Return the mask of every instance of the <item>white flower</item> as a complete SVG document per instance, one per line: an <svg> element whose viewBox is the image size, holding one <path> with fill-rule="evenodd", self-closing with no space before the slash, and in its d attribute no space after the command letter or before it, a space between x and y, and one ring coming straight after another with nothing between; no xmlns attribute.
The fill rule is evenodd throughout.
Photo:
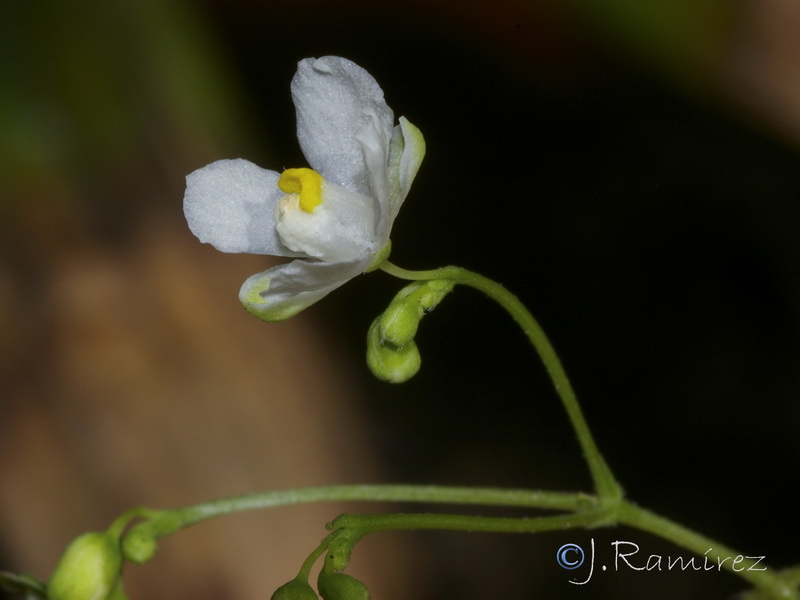
<svg viewBox="0 0 800 600"><path fill-rule="evenodd" d="M395 127L393 113L384 100L382 90L372 76L356 64L337 56L302 60L290 86L297 115L297 136L302 150L311 168L289 169L279 173L259 167L243 159L217 161L188 175L183 207L190 229L199 239L224 252L265 254L296 259L247 278L240 291L240 300L250 312L267 321L280 321L291 317L357 275L377 266L388 254L390 229L424 157L425 145L420 131L401 116Z"/></svg>

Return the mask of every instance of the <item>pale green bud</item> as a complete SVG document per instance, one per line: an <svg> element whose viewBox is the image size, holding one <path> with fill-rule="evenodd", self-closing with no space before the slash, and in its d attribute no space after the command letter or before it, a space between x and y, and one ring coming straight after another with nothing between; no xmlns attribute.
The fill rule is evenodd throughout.
<svg viewBox="0 0 800 600"><path fill-rule="evenodd" d="M346 574L333 572L333 573L323 571L319 573L318 582L318 589L320 594L324 600L370 600L371 597L367 588L362 582Z"/></svg>
<svg viewBox="0 0 800 600"><path fill-rule="evenodd" d="M377 378L392 383L402 383L414 376L421 366L421 357L414 341L421 319L442 301L455 285L451 280L431 280L410 283L397 294L388 307L372 324L368 333L367 362L370 369Z"/></svg>
<svg viewBox="0 0 800 600"><path fill-rule="evenodd" d="M454 282L447 280L431 280L412 283L401 290L392 301L387 309L380 317L380 331L381 341L390 343L396 346L403 346L415 337L420 321L426 314L435 308L454 287Z"/></svg>
<svg viewBox="0 0 800 600"><path fill-rule="evenodd" d="M379 318L377 326L381 343L401 347L413 340L417 332L421 317L419 307L413 302L393 301L386 310Z"/></svg>
<svg viewBox="0 0 800 600"><path fill-rule="evenodd" d="M127 532L123 536L121 544L123 554L126 559L137 564L142 564L148 561L155 555L157 548L157 540L147 526L149 523L143 523L133 527Z"/></svg>
<svg viewBox="0 0 800 600"><path fill-rule="evenodd" d="M455 282L451 280L431 280L420 283L422 284L415 293L419 305L423 312L427 313L438 305L454 288Z"/></svg>
<svg viewBox="0 0 800 600"><path fill-rule="evenodd" d="M116 538L108 533L90 532L77 537L67 548L60 560L47 586L47 595L50 600L107 600L115 592L115 598L123 598L117 594L121 589L119 585L122 563L122 557Z"/></svg>
<svg viewBox="0 0 800 600"><path fill-rule="evenodd" d="M295 579L279 587L271 596L271 600L318 600L318 596L311 586L306 582Z"/></svg>
<svg viewBox="0 0 800 600"><path fill-rule="evenodd" d="M400 347L382 343L379 333L380 317L373 322L368 333L367 354L367 364L371 371L379 379L391 383L403 383L415 375L421 366L421 358L415 342L413 340Z"/></svg>

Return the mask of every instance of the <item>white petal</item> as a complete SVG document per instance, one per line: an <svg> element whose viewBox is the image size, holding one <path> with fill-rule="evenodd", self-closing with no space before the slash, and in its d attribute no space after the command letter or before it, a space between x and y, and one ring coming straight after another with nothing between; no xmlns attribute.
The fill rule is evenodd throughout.
<svg viewBox="0 0 800 600"><path fill-rule="evenodd" d="M399 126L394 127L390 147L388 172L390 195L390 207L387 222L389 229L408 193L424 157L426 147L424 138L419 129L403 117L399 117Z"/></svg>
<svg viewBox="0 0 800 600"><path fill-rule="evenodd" d="M274 210L278 199L284 195L277 186L278 173L263 169L243 159L217 161L190 174L186 177L187 186L184 198L184 212L191 231L203 242L211 244L222 252L262 254L281 256L298 256L282 244L275 229Z"/></svg>
<svg viewBox="0 0 800 600"><path fill-rule="evenodd" d="M376 240L376 246L381 246L387 240L391 224L389 220L391 208L388 167L390 139L390 132L383 131L377 119L370 115L369 121L359 132L356 137L362 146L364 163L368 176L366 194L374 199L374 213L373 228Z"/></svg>
<svg viewBox="0 0 800 600"><path fill-rule="evenodd" d="M399 174L401 193L400 203L404 200L419 169L425 155L426 147L425 141L423 136L419 129L402 116L399 120L402 131L405 144L400 163Z"/></svg>
<svg viewBox="0 0 800 600"><path fill-rule="evenodd" d="M297 110L298 141L310 165L328 179L350 190L374 197L373 189L374 185L364 153L374 154L384 171L388 154L388 146L394 118L391 110L384 100L381 88L369 73L354 63L343 58L330 56L317 59L305 59L298 64L298 69L291 86L293 99Z"/></svg>
<svg viewBox="0 0 800 600"><path fill-rule="evenodd" d="M239 298L246 309L254 315L266 321L274 322L288 319L322 298L354 277L363 272L369 260L368 256L355 261L328 263L300 259L268 269L247 279L241 287Z"/></svg>

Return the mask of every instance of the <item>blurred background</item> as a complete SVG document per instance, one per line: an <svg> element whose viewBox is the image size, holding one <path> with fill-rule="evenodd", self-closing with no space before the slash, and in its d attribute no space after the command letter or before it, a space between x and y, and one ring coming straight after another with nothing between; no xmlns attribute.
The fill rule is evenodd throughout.
<svg viewBox="0 0 800 600"><path fill-rule="evenodd" d="M235 297L244 278L271 265L268 258L220 254L191 236L181 215L184 175L218 158L245 157L269 169L305 165L294 136L294 114L288 87L298 59L335 53L353 60L375 75L393 109L420 127L428 143L427 157L393 232L394 262L409 269L458 264L495 278L518 294L545 326L572 379L602 450L633 500L778 567L800 562L791 486L800 460L797 425L800 420L800 207L800 7L792 0L659 0L643 3L632 0L409 0L396 7L363 1L325 2L122 0L7 2L0 25L0 568L47 577L68 541L86 529L101 529L132 505L171 507L259 489L330 483L388 481L588 490L590 482L561 406L523 336L500 310L470 290L458 290L424 321L419 337L424 366L414 381L395 387L372 380L363 362L366 329L402 284L381 273L358 279L288 323L270 326L247 315ZM378 598L724 598L744 587L727 573L597 572L588 586L572 586L553 558L563 543L596 543L599 557L617 539L639 543L643 555L680 552L641 532L619 529L541 535L387 534L358 545L352 567ZM323 524L344 509L377 507L307 506L217 520L168 539L152 564L125 570L131 598L263 599L293 575L324 533Z"/></svg>

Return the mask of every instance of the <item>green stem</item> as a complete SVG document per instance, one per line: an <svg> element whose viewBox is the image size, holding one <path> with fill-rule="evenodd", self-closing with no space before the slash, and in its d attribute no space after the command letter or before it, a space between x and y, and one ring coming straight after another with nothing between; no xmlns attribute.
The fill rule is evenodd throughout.
<svg viewBox="0 0 800 600"><path fill-rule="evenodd" d="M129 510L123 513L113 521L107 530L115 539L119 539L125 530L134 519L144 519L153 520L165 512L163 511L154 510L143 507L138 507Z"/></svg>
<svg viewBox="0 0 800 600"><path fill-rule="evenodd" d="M193 524L217 517L242 511L318 502L363 501L419 502L446 504L497 506L559 510L574 512L596 506L597 498L579 493L553 492L529 490L511 490L487 488L399 485L337 485L306 487L262 492L221 499L177 509L157 512L153 518L137 526L146 528L154 537L161 538Z"/></svg>
<svg viewBox="0 0 800 600"><path fill-rule="evenodd" d="M573 514L538 517L514 518L432 514L422 515L342 515L332 522L328 528L350 528L356 531L355 542L361 536L382 531L401 529L428 529L494 532L529 532L622 524L655 534L710 560L746 580L773 599L800 600L796 587L796 569L781 573L770 568L763 571L747 571L754 562L746 557L733 563L739 553L726 546L624 500L610 502L591 495L575 493L437 486L391 485L337 485L300 488L262 492L217 500L178 509L157 511L143 510L137 514L148 515L149 519L134 526L143 529L153 538L161 538L191 525L216 517L248 510L318 502L364 501L418 502L427 503L516 507L566 511ZM306 576L312 564L327 546L324 542L304 563L300 576Z"/></svg>
<svg viewBox="0 0 800 600"><path fill-rule="evenodd" d="M796 599L800 597L796 589L798 582L793 582L789 572L777 572L763 564L762 557L745 556L729 547L658 515L628 502L622 502L617 512L618 522L656 535L687 549L704 558L704 565L710 565L713 570L725 569L746 580L755 587L768 593L770 597L778 599Z"/></svg>
<svg viewBox="0 0 800 600"><path fill-rule="evenodd" d="M303 563L296 578L299 581L306 582L309 580L311 571L314 564L326 551L328 547L328 536L306 559Z"/></svg>
<svg viewBox="0 0 800 600"><path fill-rule="evenodd" d="M609 510L603 509L595 509L577 513L553 516L514 518L477 516L454 514L425 514L409 513L366 515L347 514L341 515L332 521L327 527L332 530L344 529L353 530L356 534L355 541L368 534L396 530L436 530L505 533L529 533L580 528L589 528L607 524Z"/></svg>
<svg viewBox="0 0 800 600"><path fill-rule="evenodd" d="M459 267L451 266L433 270L421 271L408 271L386 261L379 267L387 273L398 278L415 281L438 279L450 280L483 292L502 306L519 325L541 358L567 413L577 437L590 471L596 492L600 498L611 500L622 498L622 490L602 456L594 440L569 380L553 347L543 330L533 316L518 298L501 285L483 276Z"/></svg>
<svg viewBox="0 0 800 600"><path fill-rule="evenodd" d="M308 487L248 494L166 511L135 509L124 514L112 524L111 531L121 533L133 517L146 519L128 531L139 530L139 542L163 537L193 524L219 516L248 510L316 502L364 501L417 502L447 504L501 506L563 511L569 514L517 518L440 514L341 515L328 526L334 530L304 562L298 578L306 579L313 564L336 540L348 548L365 535L382 531L406 529L430 529L499 532L534 532L622 524L655 534L710 560L716 568L725 568L748 581L767 598L800 600L800 595L796 589L800 573L797 568L780 573L772 570L748 570L757 566L752 558L742 556L728 547L623 500L622 490L598 450L565 372L552 346L540 326L521 302L501 285L464 269L453 267L412 273L387 262L381 268L392 275L409 280L447 280L472 287L483 292L503 306L521 327L543 361L573 426L589 466L597 494L437 486L391 485L347 485Z"/></svg>

